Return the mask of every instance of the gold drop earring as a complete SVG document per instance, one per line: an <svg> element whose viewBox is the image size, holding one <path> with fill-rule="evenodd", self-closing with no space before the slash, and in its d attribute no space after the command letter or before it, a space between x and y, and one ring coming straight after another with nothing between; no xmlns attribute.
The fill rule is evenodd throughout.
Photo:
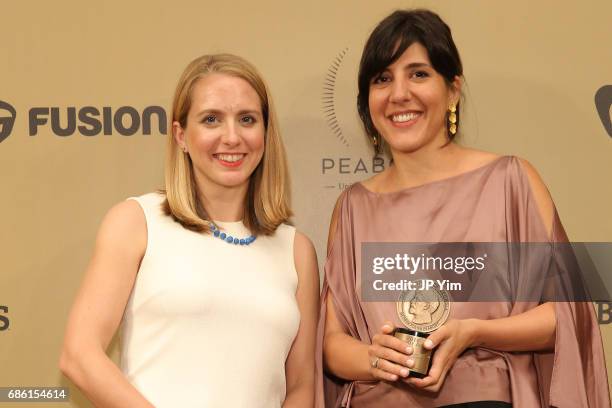
<svg viewBox="0 0 612 408"><path fill-rule="evenodd" d="M379 135L373 135L372 138L372 142L375 154L379 154L380 152L380 150Z"/></svg>
<svg viewBox="0 0 612 408"><path fill-rule="evenodd" d="M457 127L456 122L457 124L456 106L457 105L453 104L449 106L449 111L448 120L449 124L448 125L450 134L454 136L455 135L457 131Z"/></svg>

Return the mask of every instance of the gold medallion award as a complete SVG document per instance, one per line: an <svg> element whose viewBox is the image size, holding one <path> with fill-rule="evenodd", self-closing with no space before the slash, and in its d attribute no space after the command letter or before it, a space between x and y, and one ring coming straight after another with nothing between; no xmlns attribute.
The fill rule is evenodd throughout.
<svg viewBox="0 0 612 408"><path fill-rule="evenodd" d="M397 313L400 320L406 327L405 328L397 327L393 335L413 347L413 355L414 365L410 370L410 377L422 378L426 376L431 364L432 350L424 349L423 344L429 334L443 325L447 320L450 314L449 294L446 290L429 289L425 290L414 290L402 292L397 303Z"/></svg>

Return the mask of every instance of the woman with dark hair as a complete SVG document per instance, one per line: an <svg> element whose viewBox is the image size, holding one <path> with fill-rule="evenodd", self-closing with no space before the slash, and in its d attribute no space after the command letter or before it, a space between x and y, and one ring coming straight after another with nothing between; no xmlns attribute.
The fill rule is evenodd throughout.
<svg viewBox="0 0 612 408"><path fill-rule="evenodd" d="M410 376L416 360L414 344L408 344L393 336L395 328L402 326L394 302L364 302L361 297L361 242L530 242L551 243L567 240L553 203L541 178L529 163L515 157L497 155L460 146L453 141L460 128L460 102L463 68L448 26L435 13L425 10L395 11L376 26L364 47L359 74L358 111L376 153L388 149L393 163L380 174L350 187L340 196L332 217L322 299L319 372L326 370L326 376L319 379L319 406L384 407L390 406L423 407L610 407L609 394L600 335L590 303L524 301L485 303L452 303L449 320L428 336L423 348L435 351L429 373L421 378Z"/></svg>

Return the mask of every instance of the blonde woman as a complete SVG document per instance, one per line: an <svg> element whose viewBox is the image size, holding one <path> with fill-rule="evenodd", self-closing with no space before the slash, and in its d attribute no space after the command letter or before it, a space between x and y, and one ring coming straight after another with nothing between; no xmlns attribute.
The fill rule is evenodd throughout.
<svg viewBox="0 0 612 408"><path fill-rule="evenodd" d="M114 206L102 222L91 262L70 315L60 364L63 372L99 407L312 407L314 396L314 353L319 289L316 255L310 240L287 224L291 215L286 158L268 88L254 67L238 56L223 54L199 57L188 65L178 83L173 103L164 191L129 199ZM120 323L123 327L121 368L116 366L104 352Z"/></svg>

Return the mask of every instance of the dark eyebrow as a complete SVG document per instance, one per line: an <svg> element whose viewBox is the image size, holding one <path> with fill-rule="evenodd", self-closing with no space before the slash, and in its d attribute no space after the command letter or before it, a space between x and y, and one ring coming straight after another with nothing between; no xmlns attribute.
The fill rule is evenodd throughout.
<svg viewBox="0 0 612 408"><path fill-rule="evenodd" d="M405 66L404 69L410 69L428 67L426 68L431 68L433 67L429 64L422 62L414 62ZM374 80L384 73L388 71L388 68L386 68L380 72L372 77L372 80Z"/></svg>
<svg viewBox="0 0 612 408"><path fill-rule="evenodd" d="M431 65L426 63L418 62L414 62L416 63L411 63L404 67L410 69L415 68L430 67L431 69Z"/></svg>

